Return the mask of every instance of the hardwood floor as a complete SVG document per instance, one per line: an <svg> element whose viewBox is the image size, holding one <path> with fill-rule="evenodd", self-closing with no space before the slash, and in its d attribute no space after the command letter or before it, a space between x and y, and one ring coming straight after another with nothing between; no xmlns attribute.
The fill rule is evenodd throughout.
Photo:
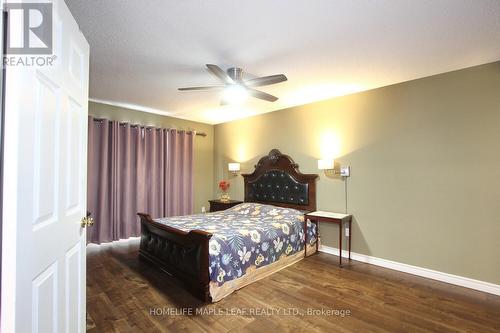
<svg viewBox="0 0 500 333"><path fill-rule="evenodd" d="M500 332L500 297L353 261L346 263L341 270L337 265L338 257L321 253L310 257L271 276L237 291L218 303L206 305L201 303L180 287L177 281L147 264L139 261L137 255L138 241L128 241L101 246L91 245L87 251L87 329L89 333L102 332L324 332ZM321 313L323 309L332 313ZM319 311L311 314L312 309Z"/></svg>

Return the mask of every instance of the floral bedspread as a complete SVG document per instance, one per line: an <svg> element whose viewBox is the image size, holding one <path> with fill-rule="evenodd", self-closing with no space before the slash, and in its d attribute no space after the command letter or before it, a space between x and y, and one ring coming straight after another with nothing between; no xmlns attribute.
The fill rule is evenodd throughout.
<svg viewBox="0 0 500 333"><path fill-rule="evenodd" d="M224 211L202 214L156 219L155 221L184 231L188 231L197 229L206 231L213 234L209 244L209 267L210 279L219 285L242 276L249 267L253 266L257 268L265 266L278 260L283 256L288 256L303 250L304 246L304 228L303 213L298 210L254 203L243 203ZM312 246L316 241L316 226L308 221L308 241Z"/></svg>

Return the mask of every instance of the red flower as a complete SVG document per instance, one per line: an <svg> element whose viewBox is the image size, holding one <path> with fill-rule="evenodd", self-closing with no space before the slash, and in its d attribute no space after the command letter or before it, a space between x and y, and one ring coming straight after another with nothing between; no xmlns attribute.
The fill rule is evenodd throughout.
<svg viewBox="0 0 500 333"><path fill-rule="evenodd" d="M230 186L230 183L229 182L225 180L221 180L219 183L219 187L223 192L227 192Z"/></svg>

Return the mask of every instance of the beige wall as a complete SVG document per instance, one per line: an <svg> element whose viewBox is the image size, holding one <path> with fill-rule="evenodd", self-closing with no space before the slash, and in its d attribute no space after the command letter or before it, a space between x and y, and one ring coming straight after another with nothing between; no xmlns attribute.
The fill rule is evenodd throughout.
<svg viewBox="0 0 500 333"><path fill-rule="evenodd" d="M215 181L227 176L227 161L242 162L242 172L251 172L258 158L276 148L293 157L299 164L302 172L320 174L318 185L318 209L344 211L344 182L340 179L327 176L317 169L317 159L330 155L343 165L352 166L352 176L348 181L348 210L354 215L353 238L353 251L364 254L499 284L500 276L500 62L498 62L382 88L219 125L215 126ZM321 225L323 244L337 247L336 227L329 225ZM243 198L242 177L232 178L232 198Z"/></svg>
<svg viewBox="0 0 500 333"><path fill-rule="evenodd" d="M169 117L143 112L111 106L104 104L89 102L89 114L95 117L129 122L131 123L149 125L159 127L202 131L208 134L206 137L196 136L194 147L194 200L195 212L201 212L201 206L209 207L207 200L211 199L213 194L213 178L214 174L213 169L213 152L214 126L205 124Z"/></svg>

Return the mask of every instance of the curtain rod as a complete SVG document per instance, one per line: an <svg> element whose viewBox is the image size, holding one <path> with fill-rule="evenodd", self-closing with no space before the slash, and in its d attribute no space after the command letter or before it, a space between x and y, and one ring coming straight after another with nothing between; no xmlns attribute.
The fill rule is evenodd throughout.
<svg viewBox="0 0 500 333"><path fill-rule="evenodd" d="M120 125L130 124L131 127L135 127L154 128L158 128L159 130L159 127L149 126L137 124L132 124L125 122L119 122ZM204 132L200 132L193 130L189 130L184 132L190 133L194 132L196 136L206 137L207 135L208 134ZM105 120L107 121L111 121L109 119L101 118L93 118L94 121L98 121L101 122ZM178 130L174 128L168 128L170 130L174 130L172 129ZM177 131L181 131L183 130L179 130Z"/></svg>

